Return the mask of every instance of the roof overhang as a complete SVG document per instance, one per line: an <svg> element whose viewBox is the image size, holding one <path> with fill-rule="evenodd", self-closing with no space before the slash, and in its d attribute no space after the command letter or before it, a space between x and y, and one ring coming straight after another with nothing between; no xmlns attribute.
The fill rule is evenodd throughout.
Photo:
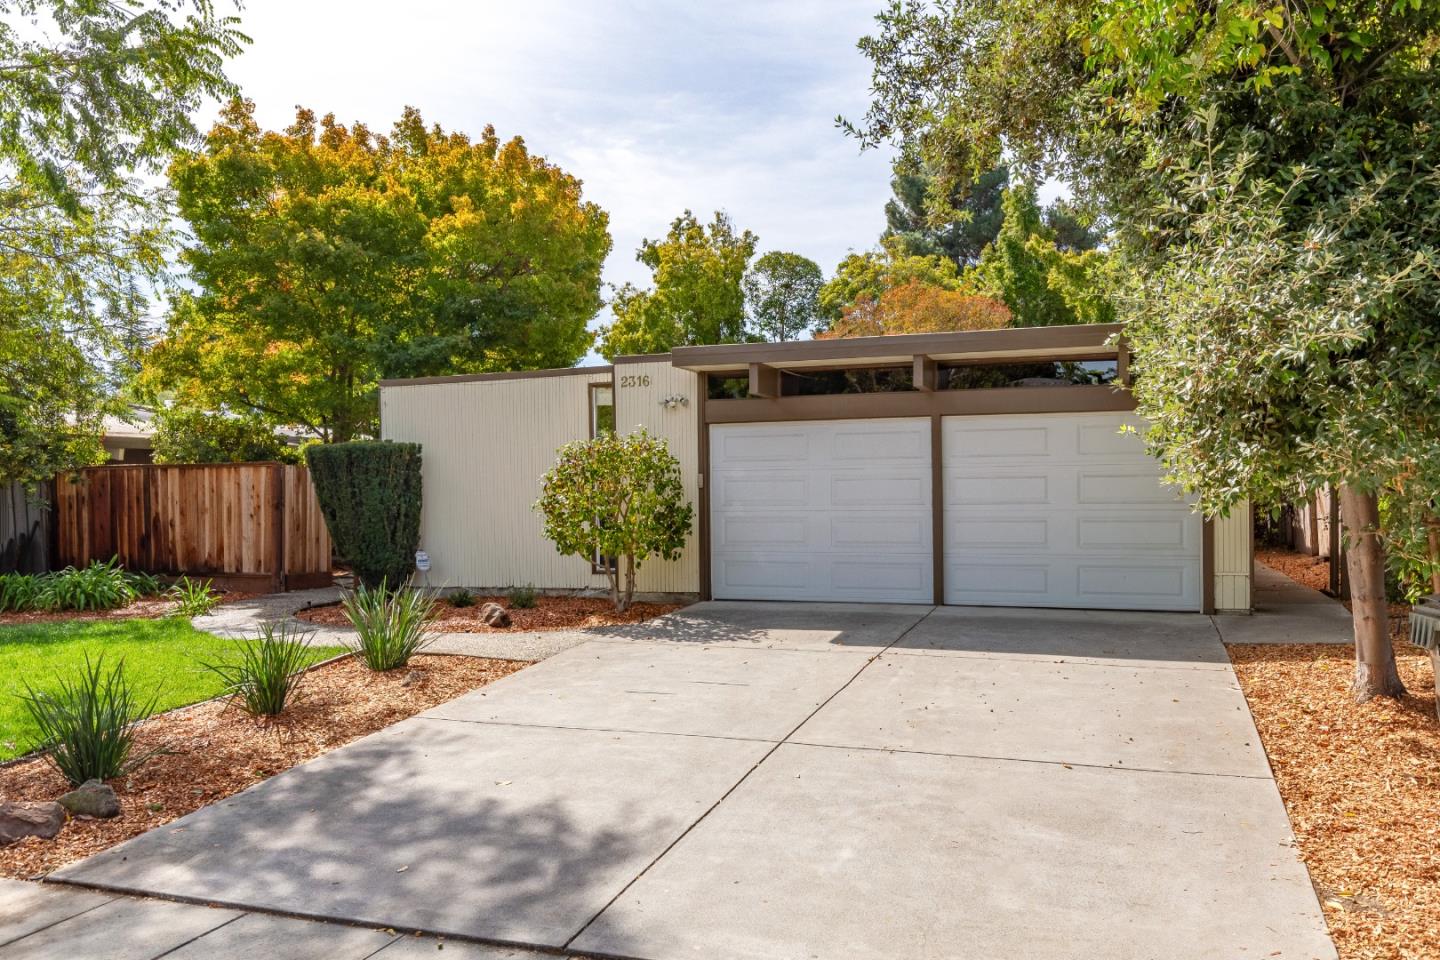
<svg viewBox="0 0 1440 960"><path fill-rule="evenodd" d="M937 333L930 333L772 343L727 344L677 347L671 352L674 367L700 372L740 370L755 364L784 369L817 367L874 366L911 364L918 356L944 362L979 360L1082 357L1115 354L1114 338L1123 329L1120 323Z"/></svg>

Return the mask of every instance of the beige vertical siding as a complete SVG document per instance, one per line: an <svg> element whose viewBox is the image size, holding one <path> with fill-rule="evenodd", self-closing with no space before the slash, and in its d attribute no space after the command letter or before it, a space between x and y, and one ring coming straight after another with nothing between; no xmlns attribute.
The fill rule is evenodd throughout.
<svg viewBox="0 0 1440 960"><path fill-rule="evenodd" d="M1253 527L1250 504L1245 502L1235 505L1228 517L1217 517L1213 519L1214 576L1214 600L1217 611L1249 611L1251 607Z"/></svg>
<svg viewBox="0 0 1440 960"><path fill-rule="evenodd" d="M663 359L617 363L615 367L616 425L619 432L628 432L644 426L652 435L664 438L680 463L687 499L697 509L690 539L680 558L672 563L652 558L637 575L637 590L658 593L695 593L699 591L698 485L699 461L698 406L700 399L701 380L699 374L675 368L667 357ZM668 397L684 397L684 402L666 408L661 401Z"/></svg>
<svg viewBox="0 0 1440 960"><path fill-rule="evenodd" d="M431 556L430 584L490 589L528 583L541 588L566 589L604 586L604 579L582 558L560 555L543 534L542 519L531 507L539 495L541 475L553 464L557 447L589 435L589 384L611 382L609 369L535 378L458 381L381 387L382 437L422 444L423 498L421 545Z"/></svg>

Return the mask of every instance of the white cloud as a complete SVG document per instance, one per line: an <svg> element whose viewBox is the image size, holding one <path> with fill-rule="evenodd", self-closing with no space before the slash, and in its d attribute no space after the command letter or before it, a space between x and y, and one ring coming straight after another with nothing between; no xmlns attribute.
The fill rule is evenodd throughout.
<svg viewBox="0 0 1440 960"><path fill-rule="evenodd" d="M529 0L524 3L413 1L398 10L392 3L249 0L241 16L254 41L232 72L269 127L288 124L297 103L384 131L407 104L418 106L427 120L475 135L490 122L502 137L522 135L529 147L585 181L586 194L609 212L615 247L605 269L609 283L647 279L632 255L643 237L660 235L685 207L704 217L720 207L759 235L762 249L786 248L808 255L829 272L848 250L872 246L882 229L889 174L887 154L861 151L833 126L836 114L861 115L868 103L869 67L854 45L871 28L878 2L748 1L719 4Z"/></svg>

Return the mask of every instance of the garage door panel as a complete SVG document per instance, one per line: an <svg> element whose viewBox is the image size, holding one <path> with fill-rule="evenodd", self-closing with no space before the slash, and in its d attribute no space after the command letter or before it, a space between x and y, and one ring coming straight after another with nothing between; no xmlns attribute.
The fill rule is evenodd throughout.
<svg viewBox="0 0 1440 960"><path fill-rule="evenodd" d="M716 448L712 450L712 455L728 464L761 464L772 463L788 465L797 462L803 463L808 459L810 438L802 431L772 428L760 433L731 433L720 436Z"/></svg>
<svg viewBox="0 0 1440 960"><path fill-rule="evenodd" d="M922 554L929 560L931 544L931 522L928 515L923 518L910 515L832 515L828 516L829 528L828 546L836 550L851 550L876 549L892 552Z"/></svg>
<svg viewBox="0 0 1440 960"><path fill-rule="evenodd" d="M981 517L972 518L962 517L947 517L949 537L947 543L964 550L978 548L1004 548L1013 546L1042 547L1050 542L1049 522L1044 518L1019 516L1011 518Z"/></svg>
<svg viewBox="0 0 1440 960"><path fill-rule="evenodd" d="M1086 551L1118 550L1128 553L1155 551L1190 551L1199 546L1191 543L1190 531L1192 525L1186 522L1186 517L1164 514L1152 516L1131 515L1083 516L1076 518L1076 547Z"/></svg>
<svg viewBox="0 0 1440 960"><path fill-rule="evenodd" d="M879 561L869 555L836 556L829 565L831 589L841 595L861 599L896 597L903 601L930 603L933 599L930 593L931 563L929 556L907 559L887 558Z"/></svg>
<svg viewBox="0 0 1440 960"><path fill-rule="evenodd" d="M957 603L1035 605L1036 601L1043 601L1050 591L1051 565L1040 561L1026 562L1017 558L1010 562L987 558L984 562L966 562L962 560L951 560L946 567L946 583L947 603Z"/></svg>
<svg viewBox="0 0 1440 960"><path fill-rule="evenodd" d="M1049 457L1059 453L1054 448L1053 431L1043 424L1020 427L970 426L954 425L947 440L969 451L967 458L972 462L1004 458L1018 458Z"/></svg>
<svg viewBox="0 0 1440 960"><path fill-rule="evenodd" d="M1080 469L1077 473L1077 502L1082 505L1184 504L1176 491L1161 484L1158 467L1142 464L1131 468Z"/></svg>
<svg viewBox="0 0 1440 960"><path fill-rule="evenodd" d="M803 517L743 516L729 515L713 528L711 534L714 542L728 547L784 549L803 550L811 539L808 534L809 518Z"/></svg>
<svg viewBox="0 0 1440 960"><path fill-rule="evenodd" d="M790 510L796 508L803 508L812 502L812 478L798 472L765 471L748 473L736 472L724 472L715 474L712 479L712 501L725 508Z"/></svg>
<svg viewBox="0 0 1440 960"><path fill-rule="evenodd" d="M719 593L718 585L723 584L725 590L745 591L744 597L760 599L782 598L793 592L813 590L816 586L813 568L806 553L787 554L768 552L754 555L725 555L716 558L712 573Z"/></svg>
<svg viewBox="0 0 1440 960"><path fill-rule="evenodd" d="M929 602L933 601L932 514L929 420L809 421L802 424L728 424L711 426L711 467L712 593L722 599L848 600L886 602ZM764 458L779 448L772 441L787 445L794 454L781 471ZM752 459L732 459L732 450Z"/></svg>
<svg viewBox="0 0 1440 960"><path fill-rule="evenodd" d="M1039 505L1050 503L1051 494L1050 478L1042 474L993 473L979 474L947 471L945 475L947 507L1007 506L1020 504Z"/></svg>
<svg viewBox="0 0 1440 960"><path fill-rule="evenodd" d="M870 507L891 508L898 506L928 507L930 479L927 471L924 476L877 472L871 473L851 473L831 474L829 484L829 506L855 510Z"/></svg>
<svg viewBox="0 0 1440 960"><path fill-rule="evenodd" d="M1160 564L1099 564L1086 562L1076 564L1076 577L1079 594L1088 597L1111 597L1177 604L1185 600L1188 594L1186 582L1191 571L1188 565L1180 563Z"/></svg>
<svg viewBox="0 0 1440 960"><path fill-rule="evenodd" d="M929 465L929 432L913 428L896 430L888 429L882 425L890 421L874 421L869 426L837 428L833 435L832 458L838 462L849 463L857 461L872 464L880 460L892 462L906 460Z"/></svg>

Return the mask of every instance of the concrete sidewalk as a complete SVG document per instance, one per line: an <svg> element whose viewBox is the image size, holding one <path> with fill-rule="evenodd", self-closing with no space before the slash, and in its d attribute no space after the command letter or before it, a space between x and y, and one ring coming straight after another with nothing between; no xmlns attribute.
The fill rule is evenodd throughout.
<svg viewBox="0 0 1440 960"><path fill-rule="evenodd" d="M1337 600L1294 581L1285 575L1256 561L1254 565L1253 594L1254 611L1249 615L1216 615L1212 619L1226 644L1295 644L1299 643L1354 644L1353 624L1350 612Z"/></svg>
<svg viewBox="0 0 1440 960"><path fill-rule="evenodd" d="M60 872L57 878L84 887L223 905L590 956L648 958L875 958L979 956L1150 958L1335 957L1253 725L1211 620L1207 616L830 605L710 603L596 639Z"/></svg>

